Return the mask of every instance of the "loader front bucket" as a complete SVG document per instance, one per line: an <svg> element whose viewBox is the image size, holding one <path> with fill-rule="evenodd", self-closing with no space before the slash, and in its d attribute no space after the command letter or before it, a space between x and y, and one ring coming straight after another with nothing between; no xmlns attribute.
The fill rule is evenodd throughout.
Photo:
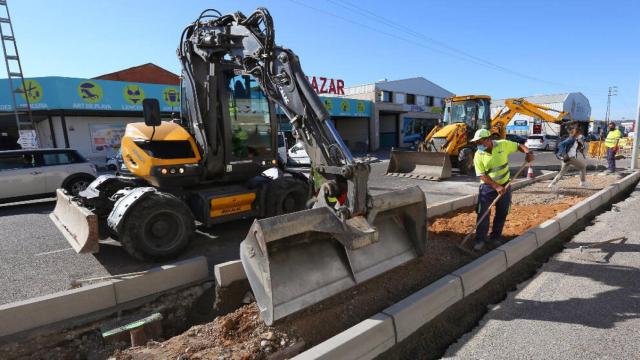
<svg viewBox="0 0 640 360"><path fill-rule="evenodd" d="M61 189L57 189L57 199L54 211L49 217L71 245L77 253L94 253L99 251L99 235L98 218L96 214L78 204L68 195Z"/></svg>
<svg viewBox="0 0 640 360"><path fill-rule="evenodd" d="M241 260L260 310L262 319L270 326L274 321L319 302L420 256L424 255L427 237L426 220L426 203L424 194L417 186L378 195L372 197L372 208L366 218L355 218L343 223L329 207L321 207L254 221L249 233L240 246Z"/></svg>
<svg viewBox="0 0 640 360"><path fill-rule="evenodd" d="M386 175L390 176L403 177L430 180L440 180L448 178L452 176L452 167L450 157L447 153L441 152L428 152L408 151L392 149L391 151L389 164Z"/></svg>

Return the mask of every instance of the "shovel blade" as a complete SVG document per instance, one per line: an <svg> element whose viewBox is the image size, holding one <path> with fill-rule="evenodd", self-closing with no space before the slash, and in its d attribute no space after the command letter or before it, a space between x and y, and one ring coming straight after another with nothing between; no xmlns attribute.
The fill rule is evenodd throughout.
<svg viewBox="0 0 640 360"><path fill-rule="evenodd" d="M52 221L77 253L96 253L99 249L99 234L98 219L97 215L77 203L61 189L57 189L57 199L55 209L49 216Z"/></svg>
<svg viewBox="0 0 640 360"><path fill-rule="evenodd" d="M373 207L365 220L372 227L370 232L344 224L330 208L322 207L265 219L255 220L246 239L241 243L240 250L241 260L261 312L261 317L267 324L310 306L403 264L424 254L426 243L426 206L424 193L417 187L372 196Z"/></svg>
<svg viewBox="0 0 640 360"><path fill-rule="evenodd" d="M452 176L452 166L450 158L448 154L443 152L430 152L408 151L392 149L390 155L390 159L386 175L400 177L405 177L428 180L440 180L448 178Z"/></svg>

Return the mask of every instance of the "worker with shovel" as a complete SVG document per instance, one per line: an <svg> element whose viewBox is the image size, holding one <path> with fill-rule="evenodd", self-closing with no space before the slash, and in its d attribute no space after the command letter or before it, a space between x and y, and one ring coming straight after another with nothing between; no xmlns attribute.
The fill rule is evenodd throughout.
<svg viewBox="0 0 640 360"><path fill-rule="evenodd" d="M496 140L492 139L490 130L485 129L476 130L475 137L470 141L478 146L474 158L474 164L476 171L476 175L480 177L481 183L479 190L476 231L476 241L473 249L477 251L484 248L489 227L490 220L488 215L491 210L492 204L496 206L492 229L489 239L489 245L493 247L499 246L504 224L509 211L511 200L510 172L509 167L509 154L520 151L526 154L525 158L526 162L518 172L518 175L527 163L533 161L534 155L526 146L507 140Z"/></svg>

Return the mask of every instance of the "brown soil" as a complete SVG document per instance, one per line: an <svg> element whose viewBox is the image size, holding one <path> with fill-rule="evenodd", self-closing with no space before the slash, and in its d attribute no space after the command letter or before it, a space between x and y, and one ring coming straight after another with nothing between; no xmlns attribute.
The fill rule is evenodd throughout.
<svg viewBox="0 0 640 360"><path fill-rule="evenodd" d="M232 313L217 318L212 322L207 324L194 326L182 334L162 343L152 342L143 347L136 347L114 353L115 359L122 360L149 359L231 359L238 360L263 359L281 349L295 344L299 339L275 328L268 327L260 320L258 308L255 303L243 307Z"/></svg>
<svg viewBox="0 0 640 360"><path fill-rule="evenodd" d="M160 344L154 344L145 348L133 348L117 354L117 359L172 358L197 359L223 358L238 359L261 359L278 350L304 340L307 346L314 345L334 335L393 304L471 261L483 253L472 256L460 251L456 246L475 225L476 215L473 209L463 209L432 220L429 225L429 236L426 255L405 264L364 283L277 322L271 327L266 327L259 318L255 305L246 306L209 324L194 327L184 334ZM591 189L555 191L546 188L548 181L516 191L504 231L504 240L508 240L556 215L603 186L595 186ZM277 339L269 350L260 345L262 335L270 332ZM526 199L541 195L547 199L539 203L532 203ZM567 178L560 182L560 187L578 181L574 178ZM234 326L224 326L231 320ZM527 192L529 196L522 196L518 194ZM281 339L284 345L279 346Z"/></svg>

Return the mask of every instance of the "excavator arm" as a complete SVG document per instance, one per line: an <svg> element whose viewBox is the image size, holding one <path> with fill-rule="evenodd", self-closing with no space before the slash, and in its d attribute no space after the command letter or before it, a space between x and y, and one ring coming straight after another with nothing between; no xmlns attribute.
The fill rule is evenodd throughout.
<svg viewBox="0 0 640 360"><path fill-rule="evenodd" d="M221 138L227 132L221 124L224 104L219 104L220 78L218 68L231 66L239 75L250 75L256 80L267 99L280 107L289 120L295 136L302 141L311 160L316 195L311 209L269 218L255 220L240 248L241 259L264 320L268 323L326 298L423 254L426 246L426 205L423 191L416 187L370 196L367 186L370 169L368 164L355 161L334 127L323 104L306 79L297 56L290 50L275 44L275 32L271 16L266 9L260 8L248 17L239 12L225 16L214 10L204 11L198 20L185 29L178 54L183 64L183 89L187 114L182 116L203 152L205 167L211 174L219 170L218 154L223 151Z"/></svg>
<svg viewBox="0 0 640 360"><path fill-rule="evenodd" d="M567 112L557 110L543 105L535 104L521 98L505 99L505 107L501 109L491 121L491 132L499 138L505 138L506 134L506 127L516 114L520 114L539 119L543 121L559 124L564 123L567 116L571 119L571 115Z"/></svg>

